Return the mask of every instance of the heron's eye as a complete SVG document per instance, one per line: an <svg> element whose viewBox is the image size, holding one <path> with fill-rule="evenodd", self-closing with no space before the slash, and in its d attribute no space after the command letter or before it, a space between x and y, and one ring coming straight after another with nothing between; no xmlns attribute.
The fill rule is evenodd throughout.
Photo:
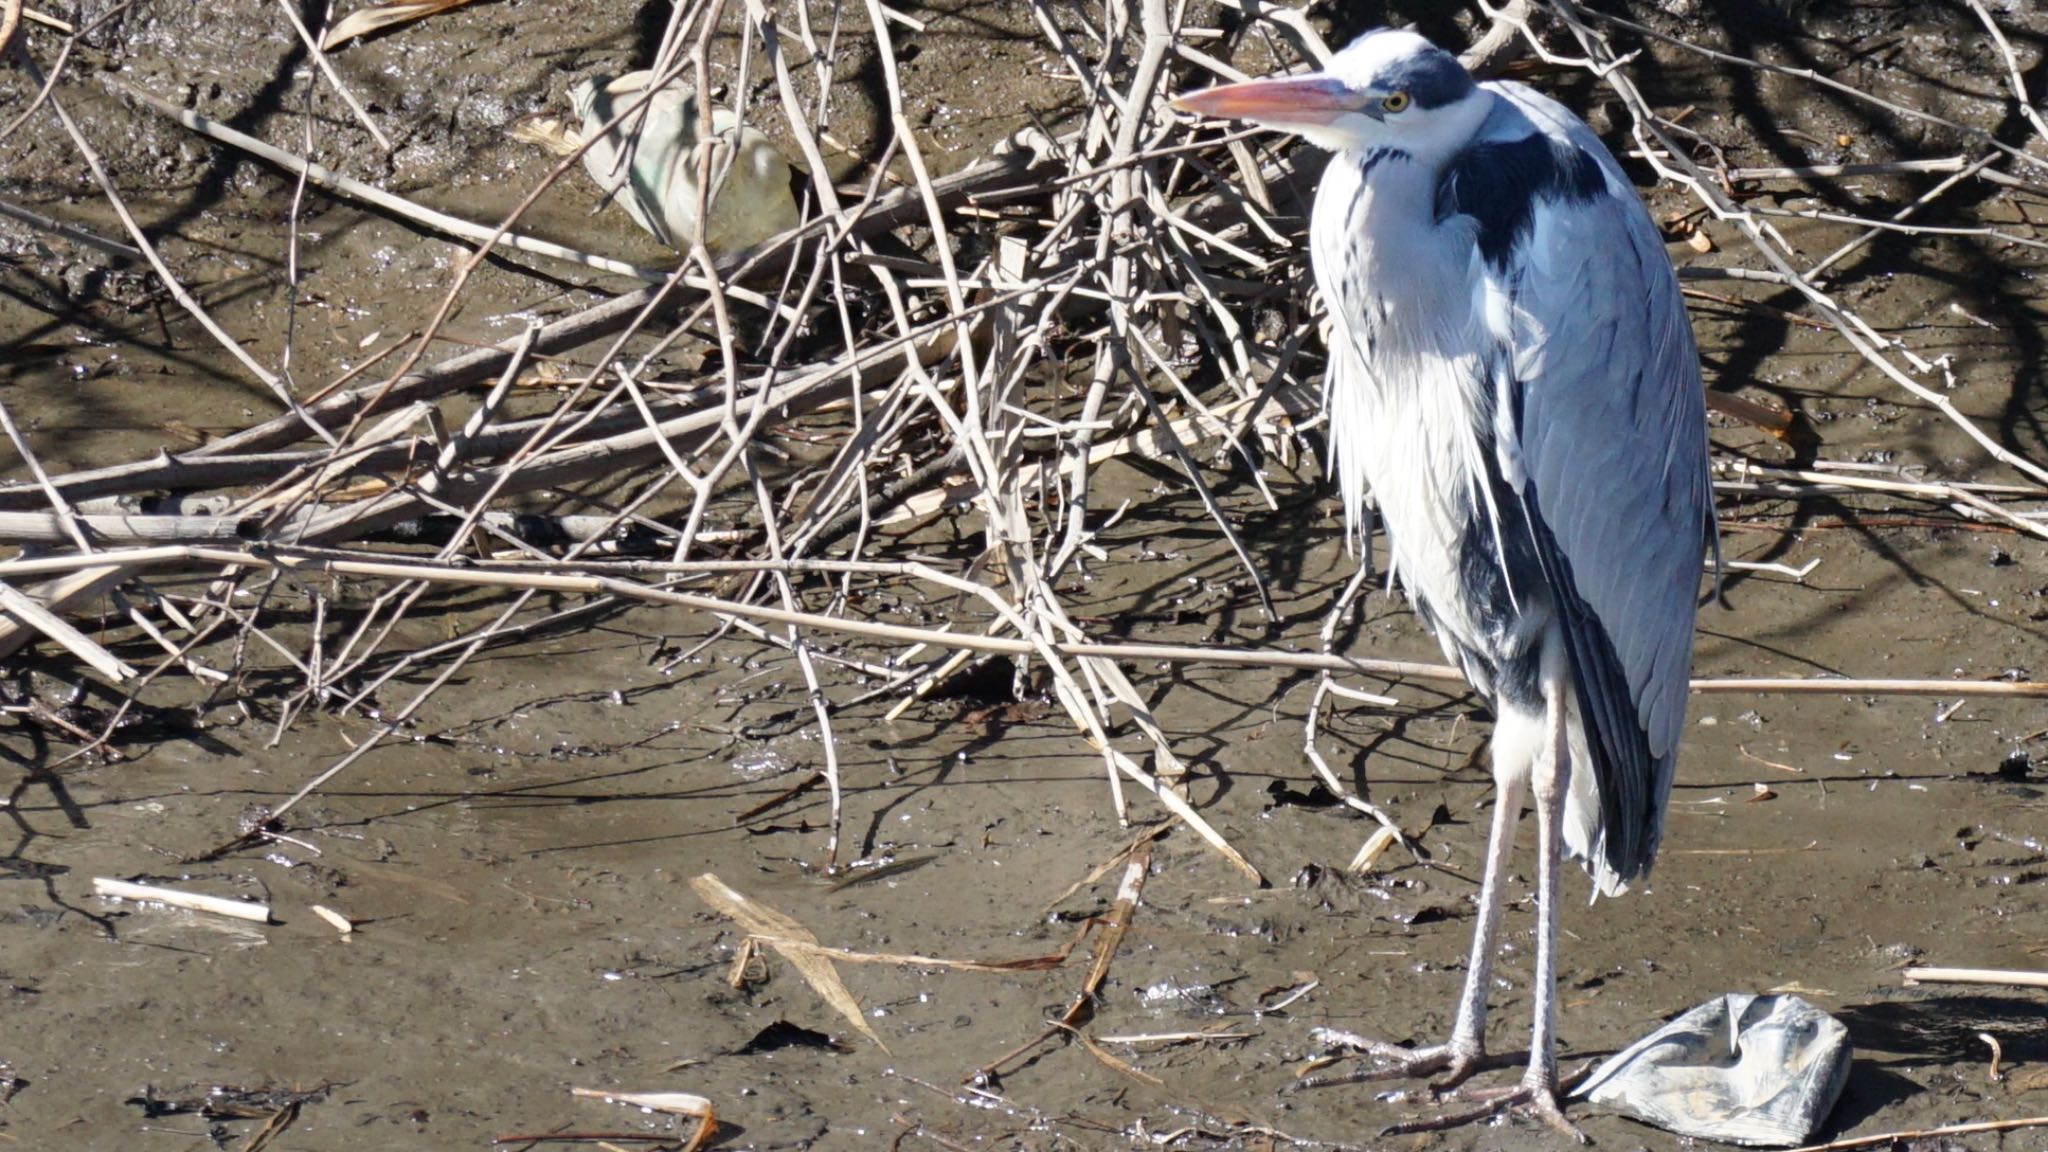
<svg viewBox="0 0 2048 1152"><path fill-rule="evenodd" d="M1412 101L1409 94L1404 91L1397 91L1385 97L1382 102L1383 111L1397 114L1407 109Z"/></svg>

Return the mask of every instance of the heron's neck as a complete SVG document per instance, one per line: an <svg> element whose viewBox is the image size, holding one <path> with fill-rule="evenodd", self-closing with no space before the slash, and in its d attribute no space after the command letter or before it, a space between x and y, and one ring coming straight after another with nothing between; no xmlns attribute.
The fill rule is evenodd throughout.
<svg viewBox="0 0 2048 1152"><path fill-rule="evenodd" d="M1352 167L1359 185L1358 192L1364 199L1359 208L1377 220L1390 223L1418 213L1425 218L1433 218L1434 190L1437 180L1437 166L1403 149L1383 147L1343 153L1338 160Z"/></svg>
<svg viewBox="0 0 2048 1152"><path fill-rule="evenodd" d="M1382 148L1338 154L1324 180L1312 229L1331 232L1321 239L1339 264L1348 264L1364 275L1368 286L1399 283L1409 299L1430 296L1435 285L1418 282L1433 280L1442 256L1434 250L1436 168L1423 159L1400 149Z"/></svg>

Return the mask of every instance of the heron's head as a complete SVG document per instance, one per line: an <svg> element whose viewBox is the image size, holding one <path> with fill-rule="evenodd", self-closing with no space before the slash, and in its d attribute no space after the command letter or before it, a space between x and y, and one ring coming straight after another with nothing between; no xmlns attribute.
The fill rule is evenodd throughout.
<svg viewBox="0 0 2048 1152"><path fill-rule="evenodd" d="M1423 160L1446 157L1464 146L1483 118L1489 101L1457 58L1414 32L1384 29L1366 33L1333 57L1326 71L1225 85L1178 97L1170 103L1178 109L1216 118L1247 120L1276 130L1297 133L1318 146L1340 152L1395 146Z"/></svg>

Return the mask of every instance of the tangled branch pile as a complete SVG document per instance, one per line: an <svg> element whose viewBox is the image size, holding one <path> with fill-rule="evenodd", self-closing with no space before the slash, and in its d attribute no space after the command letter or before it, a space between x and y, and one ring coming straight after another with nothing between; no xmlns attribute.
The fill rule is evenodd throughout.
<svg viewBox="0 0 2048 1152"><path fill-rule="evenodd" d="M1018 654L1104 760L1120 811L1124 783L1145 788L1252 876L1257 874L1175 791L1184 765L1122 665L1137 649L1090 648L1067 578L1100 553L1094 535L1116 516L1090 485L1102 460L1135 452L1175 467L1271 612L1260 574L1208 479L1233 470L1278 508L1265 476L1316 429L1321 344L1300 243L1317 157L1279 140L1191 127L1163 106L1174 92L1324 58L1324 39L1300 11L1247 0L1201 12L1162 0L1031 4L1030 14L1078 99L1057 129L1032 130L941 178L910 117L894 37L916 23L871 0L854 10L692 0L677 4L651 67L659 81L709 93L725 75L743 118L793 146L806 223L736 257L692 243L676 269L500 343L436 361L429 353L476 271L509 250L568 256L559 246L518 243L521 213L486 229L422 333L321 388L301 387L249 357L204 312L101 179L129 241L68 234L63 241L147 258L177 301L276 396L277 414L189 451L51 475L10 419L6 429L26 466L0 488L0 537L27 547L0 567L0 655L39 639L63 649L123 701L104 724L80 727L26 693L9 706L94 752L118 750L118 720L168 677L193 677L211 701L275 682L279 730L309 708L362 712L403 683L411 695L372 713L379 728L275 816L382 740L402 735L428 699L480 650L632 600L689 606L794 654L809 689L837 819L833 719L848 702L917 694L982 651ZM2009 139L1813 76L1969 150L1957 158L1891 158L1867 175L1936 172L1942 182L1877 213L1770 207L1746 195L1760 183L1823 180L1840 171L1731 168L1720 145L1645 100L1618 45L1661 40L1651 29L1551 0L1474 16L1471 63L1611 90L1618 140L1697 207L1660 212L1677 234L1699 231L1704 212L1748 241L1746 258L1703 260L1688 275L1728 282L1718 302L1796 307L1905 392L1939 409L2017 475L2001 486L1729 464L1739 492L1838 492L1857 483L2048 537L2039 508L2048 473L1962 417L1943 392L1944 363L1876 330L1831 293L1822 273L1967 181L2048 184L2042 161ZM887 147L839 184L823 95L857 80L838 72L835 43L872 36ZM432 646L397 649L398 624L450 583L503 589L486 621ZM959 602L948 630L862 610L861 589L909 583ZM66 55L86 30L63 42L31 113L96 160L68 116ZM1817 264L1801 258L1779 227L1798 215L1850 226L1849 242ZM930 560L908 542L940 516L980 537L960 564ZM521 386L574 352L576 367L539 394ZM1354 670L1440 674L1434 667L1348 662ZM1730 403L1729 409L1783 431L1782 415ZM527 205L576 162L568 157L534 188ZM64 618L90 613L100 622L91 637ZM1727 68L1776 67L1711 56Z"/></svg>

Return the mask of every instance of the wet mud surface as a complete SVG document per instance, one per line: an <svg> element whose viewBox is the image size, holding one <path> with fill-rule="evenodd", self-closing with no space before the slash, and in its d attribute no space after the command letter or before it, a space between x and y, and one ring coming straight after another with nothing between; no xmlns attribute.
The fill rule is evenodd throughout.
<svg viewBox="0 0 2048 1152"><path fill-rule="evenodd" d="M480 655L430 701L406 742L370 752L293 812L288 835L205 858L375 730L371 717L308 712L278 731L292 676L280 662L209 702L167 680L117 742L122 757L41 770L74 748L17 713L0 731L9 777L0 868L0 1138L27 1148L242 1148L287 1093L309 1093L273 1149L482 1148L513 1134L678 1132L673 1121L569 1095L572 1088L700 1093L719 1110L719 1148L1552 1147L1556 1136L1512 1123L1379 1141L1381 1126L1432 1110L1414 1083L1287 1090L1326 1026L1399 1041L1441 1039L1462 973L1491 796L1479 702L1432 682L1377 683L1399 706L1341 705L1324 725L1323 754L1415 839L1362 878L1344 870L1374 826L1319 794L1301 746L1308 676L1210 666L1128 668L1191 769L1188 798L1269 880L1257 887L1135 789L1119 823L1100 756L1047 704L997 669L888 716L894 696L834 713L844 832L830 870L821 732L789 654L730 634L677 664L714 626L677 609L597 613ZM1562 1058L1575 1069L1718 992L1794 989L1847 1022L1858 1061L1825 1138L2048 1113L2048 1002L2039 991L1902 985L1904 964L2048 968L2048 712L2037 702L1918 697L1696 695L1660 864L1625 897L1563 907ZM431 315L461 249L316 195L300 221L298 307L286 305L284 229L292 186L100 91L106 75L287 141L304 132L305 62L269 7L143 2L93 40L59 90L190 287L271 365L290 334L301 379L326 381ZM1723 497L1727 557L1813 567L1804 578L1737 572L1701 618L1697 675L2048 679L2048 547L1902 498ZM169 423L218 434L275 410L134 266L0 220L0 333L19 354L0 374L0 395L51 470L124 461L179 444ZM509 4L470 7L336 56L401 145L387 161L323 91L317 132L331 163L479 220L508 211L549 162L500 133L585 74L640 66L660 24L621 6ZM1115 461L1100 472L1099 506L1130 509L1097 540L1109 558L1064 587L1100 637L1313 648L1322 618L1355 571L1314 462L1269 471L1278 512L1238 473L1209 475L1272 591L1271 623L1214 526L1174 472ZM2011 449L2043 457L2039 254L1992 242L1881 239L1844 265L1837 287L1884 335L1954 363L1953 405ZM1947 480L2014 481L1960 431L1808 324L1704 299L1692 303L1712 386L1797 411L1829 460L1918 465ZM1810 32L1770 9L1719 26L1663 14L1668 30L1821 69L2022 142L1998 103L2003 76L1969 15L1817 4ZM1695 124L1757 166L1944 153L1955 143L1797 85L1657 51L1639 64L1659 108L1697 107ZM947 167L1069 100L1023 5L930 11L906 80ZM1080 992L1100 931L1057 968L996 972L843 960L836 966L880 1044L858 1035L780 955L742 956L744 933L701 900L689 881L710 872L841 950L994 962L1050 956L1115 907L1123 852L1147 836L1152 864L1087 1026L1100 1051L1056 1037L1013 1056ZM0 159L10 200L117 235L60 129L39 116ZM491 341L619 285L493 265L463 294L451 331ZM1489 1046L1516 1052L1528 1029L1533 886L1525 853L1510 885ZM92 877L144 878L272 904L268 926L95 898ZM574 185L542 202L535 231L644 261L660 253ZM1438 652L1397 597L1373 593L1346 642L1358 654L1435 661ZM466 591L429 598L392 650L427 647L487 619L503 601ZM2029 232L2041 195L1972 184L1942 219ZM1678 1147L1677 1138L1581 1107L1572 1112L1600 1147ZM875 588L876 613L931 624L960 609L944 594ZM60 703L74 674L50 651L13 659L23 690ZM1723 419L1717 449L1780 464L1792 450ZM904 542L966 564L973 530L941 521ZM855 90L836 129L861 153L887 125ZM2026 1131L1914 1144L1915 1148L2038 1149ZM2004 15L2029 61L2048 30L2019 6ZM166 1107L247 1092L252 1119ZM1881 208L1926 187L1874 180L1848 197ZM23 107L32 87L17 67L0 74L0 107ZM1787 229L1816 258L1853 233ZM859 695L858 672L827 669L834 699ZM358 921L346 938L310 911L318 903ZM386 708L427 683L425 669L382 693ZM2006 1079L1992 1083L1984 1033L2001 1042Z"/></svg>

